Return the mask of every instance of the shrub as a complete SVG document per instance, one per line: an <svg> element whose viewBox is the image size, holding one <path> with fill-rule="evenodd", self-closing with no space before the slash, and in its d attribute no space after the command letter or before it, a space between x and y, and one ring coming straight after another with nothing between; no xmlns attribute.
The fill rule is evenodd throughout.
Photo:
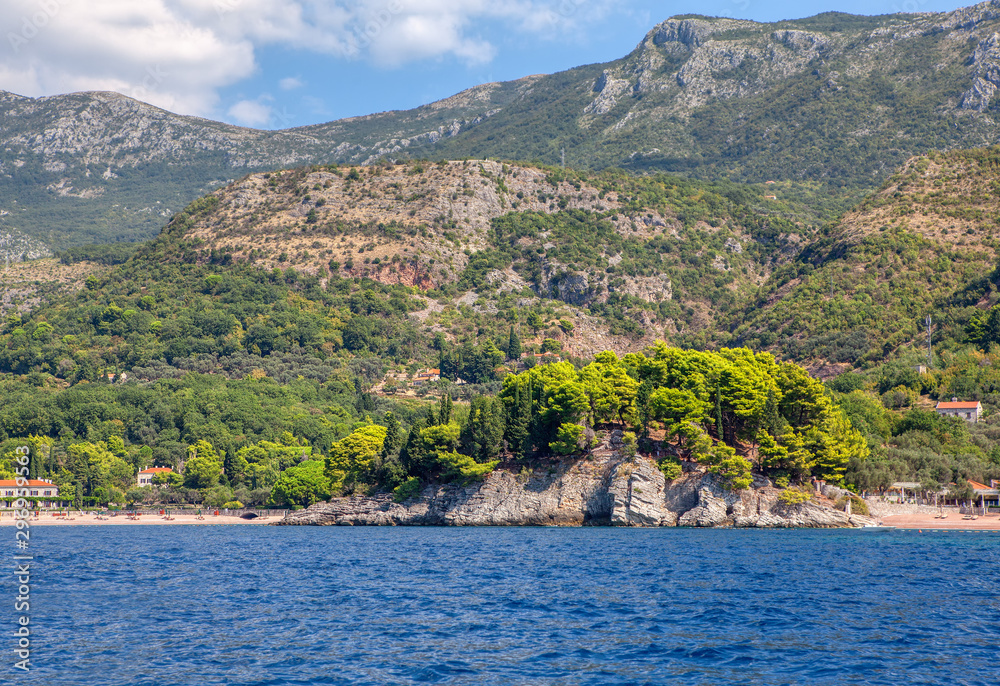
<svg viewBox="0 0 1000 686"><path fill-rule="evenodd" d="M226 501L222 506L225 509L244 509L244 504L238 500Z"/></svg>
<svg viewBox="0 0 1000 686"><path fill-rule="evenodd" d="M846 511L846 504L849 500L851 503L851 510L852 514L867 516L870 514L867 505L864 500L853 494L849 496L843 496L836 501L835 508L842 511Z"/></svg>
<svg viewBox="0 0 1000 686"><path fill-rule="evenodd" d="M682 474L682 467L680 463L676 458L670 457L666 457L661 459L658 465L660 470L664 475L665 479L669 481L676 478Z"/></svg>
<svg viewBox="0 0 1000 686"><path fill-rule="evenodd" d="M393 500L397 503L401 503L418 496L421 484L419 477L414 476L409 478L403 483L393 489Z"/></svg>
<svg viewBox="0 0 1000 686"><path fill-rule="evenodd" d="M549 443L549 448L555 453L561 455L566 455L578 452L580 439L584 431L583 427L577 424L569 423L562 423L557 430L555 441Z"/></svg>
<svg viewBox="0 0 1000 686"><path fill-rule="evenodd" d="M485 463L478 463L471 457L453 451L449 452L440 451L437 456L438 465L442 468L442 478L447 481L452 481L464 484L468 484L477 481L482 481L497 466L498 460Z"/></svg>
<svg viewBox="0 0 1000 686"><path fill-rule="evenodd" d="M794 487L783 490L779 495L778 500L782 503L788 505L797 505L811 500L813 496L811 489L800 487Z"/></svg>

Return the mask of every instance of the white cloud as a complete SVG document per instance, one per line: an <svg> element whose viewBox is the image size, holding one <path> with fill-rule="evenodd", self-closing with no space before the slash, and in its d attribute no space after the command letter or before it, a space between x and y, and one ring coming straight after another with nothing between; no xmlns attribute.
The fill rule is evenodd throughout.
<svg viewBox="0 0 1000 686"><path fill-rule="evenodd" d="M217 103L217 89L249 77L255 69L253 44L249 40L225 38L206 26L199 26L170 10L162 0L147 0L138 4L129 0L102 0L85 3L68 0L5 0L0 5L0 26L18 27L5 36L12 50L3 52L0 88L19 89L24 95L40 95L85 90L114 90L171 110L196 114L210 114Z"/></svg>
<svg viewBox="0 0 1000 686"><path fill-rule="evenodd" d="M304 83L299 77L287 77L279 80L279 87L283 90L294 90L302 87Z"/></svg>
<svg viewBox="0 0 1000 686"><path fill-rule="evenodd" d="M479 34L484 25L499 23L510 30L549 37L566 32L601 8L617 0L292 0L1 0L0 25L8 28L0 54L0 88L33 96L81 90L114 90L180 113L212 116L219 105L218 90L249 78L257 69L255 50L266 45L289 47L344 59L368 59L387 68L418 60L452 57L471 65L487 64L496 56L496 48ZM246 122L259 120L265 104L247 100L232 107ZM303 85L297 77L287 77L278 84L286 91Z"/></svg>
<svg viewBox="0 0 1000 686"><path fill-rule="evenodd" d="M464 37L463 32L463 19L456 15L428 15L414 14L400 17L386 25L372 41L370 51L376 62L389 66L395 66L407 62L439 56L450 53L469 63L476 64L491 61L496 51L489 42Z"/></svg>
<svg viewBox="0 0 1000 686"><path fill-rule="evenodd" d="M272 115L272 107L268 104L264 103L259 100L241 100L229 108L227 115L234 121L242 125L250 127L261 128L266 127L270 122Z"/></svg>

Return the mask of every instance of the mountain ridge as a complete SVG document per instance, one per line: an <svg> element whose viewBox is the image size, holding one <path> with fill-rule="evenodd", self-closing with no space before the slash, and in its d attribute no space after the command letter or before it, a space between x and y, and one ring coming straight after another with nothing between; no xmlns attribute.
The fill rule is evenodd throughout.
<svg viewBox="0 0 1000 686"><path fill-rule="evenodd" d="M834 210L843 209L881 182L909 157L929 150L989 146L1000 137L996 92L1000 82L1000 2L992 1L946 13L897 14L866 17L832 13L773 23L682 15L656 24L629 54L617 60L504 82L479 85L428 105L276 131L262 131L173 114L116 94L74 94L34 99L0 93L0 199L0 232L52 246L151 238L165 218L199 196L245 173L308 164L370 164L385 158L536 160L555 164L564 154L571 167L598 169L617 166L636 172L667 171L707 179L808 181Z"/></svg>

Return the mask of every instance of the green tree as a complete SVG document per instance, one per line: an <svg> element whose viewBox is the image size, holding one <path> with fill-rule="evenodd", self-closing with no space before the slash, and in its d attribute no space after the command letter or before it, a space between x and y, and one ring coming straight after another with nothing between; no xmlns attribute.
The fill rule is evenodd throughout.
<svg viewBox="0 0 1000 686"><path fill-rule="evenodd" d="M106 442L83 442L70 445L67 450L70 468L76 478L85 485L85 495L98 496L100 490L106 502L119 492L124 492L134 485L135 475L131 465L108 450Z"/></svg>
<svg viewBox="0 0 1000 686"><path fill-rule="evenodd" d="M416 421L412 424L406 440L400 452L400 462L406 473L412 475L423 474L428 471L427 456L421 436L421 431L427 426L423 417L418 417Z"/></svg>
<svg viewBox="0 0 1000 686"><path fill-rule="evenodd" d="M386 431L386 435L381 454L383 461L389 461L398 457L398 452L402 446L403 438L401 425L393 412L387 411L384 416Z"/></svg>
<svg viewBox="0 0 1000 686"><path fill-rule="evenodd" d="M636 400L640 383L630 376L628 371L612 351L604 351L596 356L594 362L584 368L580 374L580 379L584 386L590 401L592 418L595 423L616 420L622 423L637 421L636 410Z"/></svg>
<svg viewBox="0 0 1000 686"><path fill-rule="evenodd" d="M289 468L282 473L273 487L268 503L272 505L295 505L308 506L320 501L329 500L331 493L331 484L326 475L326 468L323 460L311 459Z"/></svg>
<svg viewBox="0 0 1000 686"><path fill-rule="evenodd" d="M507 359L516 361L520 359L522 352L521 341L513 325L511 325L508 338L507 355Z"/></svg>
<svg viewBox="0 0 1000 686"><path fill-rule="evenodd" d="M189 456L184 466L184 482L187 487L201 490L211 488L218 483L220 474L223 473L223 460L212 445L204 440L200 440L187 448Z"/></svg>
<svg viewBox="0 0 1000 686"><path fill-rule="evenodd" d="M382 450L387 433L385 427L369 424L359 428L332 446L326 459L326 475L333 491L349 488L361 483L366 483L371 476L371 466Z"/></svg>
<svg viewBox="0 0 1000 686"><path fill-rule="evenodd" d="M722 443L715 445L711 452L709 471L719 476L725 489L736 491L748 489L752 483L752 466L749 460L741 456L735 454L735 449Z"/></svg>
<svg viewBox="0 0 1000 686"><path fill-rule="evenodd" d="M579 442L584 430L582 426L572 423L561 423L556 431L555 440L548 444L549 449L555 454L566 455L575 453L580 451Z"/></svg>
<svg viewBox="0 0 1000 686"><path fill-rule="evenodd" d="M461 449L463 453L472 456L477 462L486 463L496 458L502 447L505 424L503 403L499 398L486 396L475 396L470 403L469 415L460 435Z"/></svg>
<svg viewBox="0 0 1000 686"><path fill-rule="evenodd" d="M699 400L695 394L688 390L669 388L658 388L650 395L649 404L650 416L657 420L664 422L667 436L676 436L679 447L683 447L684 439L691 437L691 425L702 422L708 409L708 404Z"/></svg>
<svg viewBox="0 0 1000 686"><path fill-rule="evenodd" d="M506 376L500 398L504 405L505 423L504 437L509 450L516 459L523 459L530 451L530 435L533 410L532 393L532 377L528 374Z"/></svg>
<svg viewBox="0 0 1000 686"><path fill-rule="evenodd" d="M450 396L447 392L442 398L440 402L438 419L437 423L444 425L450 423L453 406L453 402Z"/></svg>

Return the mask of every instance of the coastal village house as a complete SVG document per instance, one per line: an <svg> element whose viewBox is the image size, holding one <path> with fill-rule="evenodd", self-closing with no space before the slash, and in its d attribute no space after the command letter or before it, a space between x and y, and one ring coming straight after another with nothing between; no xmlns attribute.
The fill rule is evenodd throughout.
<svg viewBox="0 0 1000 686"><path fill-rule="evenodd" d="M50 481L33 479L28 480L26 487L18 487L15 479L0 480L0 497L9 508L15 500L22 497L36 499L37 507L45 509L61 506L62 502L59 497L59 488Z"/></svg>
<svg viewBox="0 0 1000 686"><path fill-rule="evenodd" d="M172 472L172 468L158 467L151 467L138 472L137 481L138 486L144 486L151 485L156 474L168 472Z"/></svg>
<svg viewBox="0 0 1000 686"><path fill-rule="evenodd" d="M977 423L982 413L982 408L981 403L977 401L971 402L962 402L953 397L950 402L938 402L935 409L938 414L944 416L951 416L958 417L972 423Z"/></svg>
<svg viewBox="0 0 1000 686"><path fill-rule="evenodd" d="M440 380L440 368L432 368L430 369L426 369L417 373L414 378L412 386L418 387L426 383L435 382Z"/></svg>
<svg viewBox="0 0 1000 686"><path fill-rule="evenodd" d="M978 506L986 508L996 508L1000 507L1000 482L991 479L990 486L970 480L968 482L972 488L974 493L974 503Z"/></svg>

